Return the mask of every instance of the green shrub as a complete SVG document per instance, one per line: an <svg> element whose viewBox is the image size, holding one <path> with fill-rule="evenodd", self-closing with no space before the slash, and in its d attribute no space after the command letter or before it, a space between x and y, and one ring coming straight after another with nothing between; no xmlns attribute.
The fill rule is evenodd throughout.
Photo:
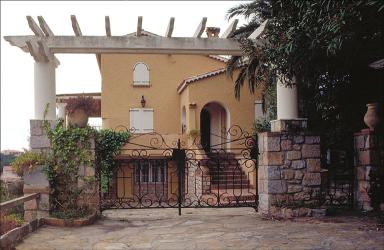
<svg viewBox="0 0 384 250"><path fill-rule="evenodd" d="M19 215L15 214L11 214L7 215L1 214L0 217L0 233L1 235L13 229L22 225L24 221L22 217Z"/></svg>
<svg viewBox="0 0 384 250"><path fill-rule="evenodd" d="M98 167L101 174L101 180L100 178L101 186L101 191L105 193L108 189L108 185L112 177L115 166L115 161L114 157L120 154L122 147L129 141L130 135L128 132L118 132L108 129L104 129L99 132L96 141L96 163Z"/></svg>
<svg viewBox="0 0 384 250"><path fill-rule="evenodd" d="M254 124L253 130L254 134L258 133L271 131L271 127L270 122L269 120L265 118L260 118L262 119L257 119Z"/></svg>
<svg viewBox="0 0 384 250"><path fill-rule="evenodd" d="M11 164L12 167L15 172L20 176L21 176L26 172L32 170L34 166L41 165L45 165L46 163L47 158L46 154L40 152L36 152L26 151L16 158Z"/></svg>
<svg viewBox="0 0 384 250"><path fill-rule="evenodd" d="M0 203L9 200L9 193L5 184L1 179L0 181Z"/></svg>
<svg viewBox="0 0 384 250"><path fill-rule="evenodd" d="M79 209L72 209L61 211L53 211L51 214L53 217L61 219L72 219L83 218L91 214L91 212L89 209L85 208L81 208Z"/></svg>

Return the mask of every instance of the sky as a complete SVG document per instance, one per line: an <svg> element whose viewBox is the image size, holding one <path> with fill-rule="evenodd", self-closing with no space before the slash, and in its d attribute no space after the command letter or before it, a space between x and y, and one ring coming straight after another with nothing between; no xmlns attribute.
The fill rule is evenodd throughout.
<svg viewBox="0 0 384 250"><path fill-rule="evenodd" d="M30 14L37 22L37 16L42 15L55 35L74 35L71 24L70 15L76 15L79 24L83 35L105 35L105 28L104 19L106 15L110 16L112 35L123 35L136 31L137 21L138 16L143 16L143 29L161 35L165 34L170 17L175 17L173 36L178 37L191 37L194 33L203 17L207 17L207 26L221 27L221 33L227 28L230 22L225 18L226 10L245 1L107 1L24 1L13 2L9 1L1 1L1 150L9 149L20 150L29 148L29 120L34 118L34 97L33 80L34 62L32 57L18 48L12 46L2 38L7 35L33 35L27 23L26 16ZM61 63L56 70L56 94L70 93L101 92L101 79L95 56L91 54L84 55L76 54L55 54ZM247 20L239 19L239 26Z"/></svg>

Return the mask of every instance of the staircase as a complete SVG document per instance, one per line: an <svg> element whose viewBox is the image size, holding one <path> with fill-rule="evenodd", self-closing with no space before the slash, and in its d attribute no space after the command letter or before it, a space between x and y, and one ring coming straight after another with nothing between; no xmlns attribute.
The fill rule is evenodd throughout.
<svg viewBox="0 0 384 250"><path fill-rule="evenodd" d="M211 190L223 190L246 189L251 188L249 181L246 175L240 166L238 161L232 153L224 152L217 153L216 151L207 153L208 158L206 161L206 166L208 167L211 178Z"/></svg>

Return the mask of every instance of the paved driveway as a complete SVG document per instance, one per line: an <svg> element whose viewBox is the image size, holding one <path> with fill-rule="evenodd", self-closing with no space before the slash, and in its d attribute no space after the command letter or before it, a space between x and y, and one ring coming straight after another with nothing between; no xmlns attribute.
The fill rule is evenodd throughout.
<svg viewBox="0 0 384 250"><path fill-rule="evenodd" d="M310 218L301 219L294 221L280 221L263 219L250 208L237 208L217 209L208 208L204 209L183 209L183 215L179 217L176 209L119 210L104 211L105 218L98 221L93 225L80 228L61 228L49 226L44 226L27 237L16 249L39 249L124 249L239 249L288 249L292 250L301 249L384 249L384 231L377 231L374 223L370 220L354 217L332 217L321 220Z"/></svg>

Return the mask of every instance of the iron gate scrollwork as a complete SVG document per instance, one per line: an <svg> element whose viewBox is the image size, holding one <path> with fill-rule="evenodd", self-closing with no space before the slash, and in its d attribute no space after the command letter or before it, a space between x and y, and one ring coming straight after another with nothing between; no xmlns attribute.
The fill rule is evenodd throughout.
<svg viewBox="0 0 384 250"><path fill-rule="evenodd" d="M142 134L135 134L125 146L121 153L116 159L116 166L113 172L112 178L108 179L105 186L100 188L100 210L119 208L159 208L214 207L226 207L249 206L257 208L258 195L257 188L257 147L253 135L245 131L238 126L233 126L227 131L222 131L221 135L210 134L216 143L203 146L199 137L192 138L185 136L176 139L154 132Z"/></svg>

